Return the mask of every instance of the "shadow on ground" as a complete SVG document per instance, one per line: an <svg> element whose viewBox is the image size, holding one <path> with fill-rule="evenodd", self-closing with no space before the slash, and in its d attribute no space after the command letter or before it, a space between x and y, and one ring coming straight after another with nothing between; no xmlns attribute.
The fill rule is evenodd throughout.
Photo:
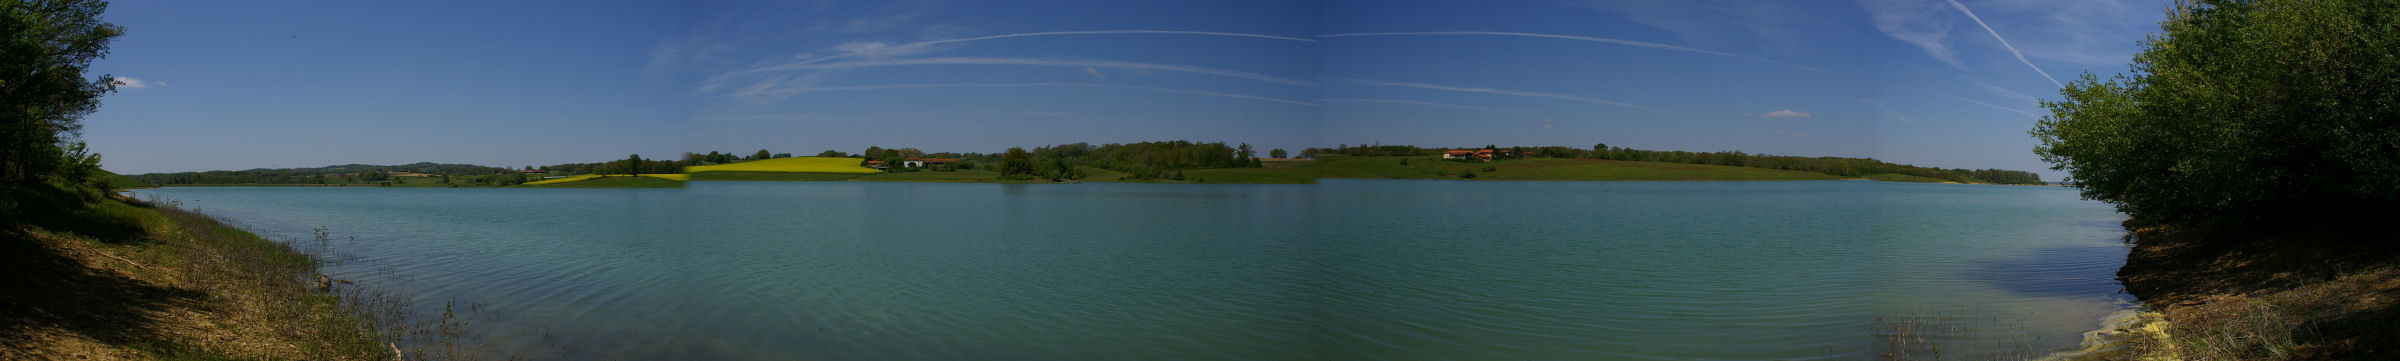
<svg viewBox="0 0 2400 361"><path fill-rule="evenodd" d="M2179 327L2215 328L2248 334L2290 332L2294 344L2309 345L2284 358L2308 360L2379 360L2400 358L2400 291L2400 241L2395 241L2394 224L2359 226L2355 223L2334 225L2287 224L2271 229L2211 229L2196 231L2156 227L2148 228L2129 222L2126 227L2136 229L2137 245L2117 275L2127 290L2155 309L2165 309ZM2287 315L2295 327L2246 330L2237 327L2263 315Z"/></svg>

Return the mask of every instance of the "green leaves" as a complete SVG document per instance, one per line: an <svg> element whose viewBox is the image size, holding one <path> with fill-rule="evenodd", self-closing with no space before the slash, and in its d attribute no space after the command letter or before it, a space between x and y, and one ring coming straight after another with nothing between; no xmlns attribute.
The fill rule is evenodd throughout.
<svg viewBox="0 0 2400 361"><path fill-rule="evenodd" d="M2131 64L2134 75L2102 81L2089 74L2061 90L2061 100L2042 103L2052 112L2030 132L2041 143L2033 150L2056 169L2067 171L2088 198L2112 202L2131 215L2166 222L2192 222L2265 219L2307 210L2358 206L2391 207L2400 196L2400 113L2400 60L2393 56L2400 47L2400 5L2387 1L2262 1L2180 4Z"/></svg>
<svg viewBox="0 0 2400 361"><path fill-rule="evenodd" d="M12 194L16 187L58 177L79 183L89 174L65 174L61 171L97 170L98 155L82 154L80 143L72 145L76 154L69 154L69 143L81 128L80 119L99 107L99 96L114 89L112 77L87 78L84 74L92 61L106 55L109 42L123 33L123 28L100 21L99 14L106 9L106 2L85 0L38 1L0 0L0 55L0 198Z"/></svg>

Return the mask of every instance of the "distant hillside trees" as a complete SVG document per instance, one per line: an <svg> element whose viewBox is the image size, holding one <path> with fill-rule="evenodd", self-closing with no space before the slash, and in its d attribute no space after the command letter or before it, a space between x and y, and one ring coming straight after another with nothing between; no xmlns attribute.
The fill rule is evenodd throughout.
<svg viewBox="0 0 2400 361"><path fill-rule="evenodd" d="M2381 223L2400 210L2400 56L2400 2L2328 0L2176 3L2163 25L2164 34L2152 36L2131 62L2132 74L2104 80L2088 74L2061 90L2061 100L2042 102L2050 112L2030 133L2041 142L2034 151L2081 188L2086 198L2110 202L2137 219L2171 224L2228 221L2259 223L2327 218L2365 217Z"/></svg>
<svg viewBox="0 0 2400 361"><path fill-rule="evenodd" d="M1173 179L1182 170L1195 169L1260 167L1260 162L1255 156L1255 151L1246 144L1231 146L1221 142L1197 142L1176 140L1119 144L1092 145L1087 143L1063 144L1036 148L1029 153L1033 157L1046 162L1063 171L1073 171L1075 166L1087 166L1127 173L1126 179Z"/></svg>
<svg viewBox="0 0 2400 361"><path fill-rule="evenodd" d="M2043 184L2038 175L2031 172L1995 169L1974 170L1933 168L1890 163L1866 158L1777 156L1736 151L1706 152L1640 150L1621 147L1610 147L1603 143L1591 149L1584 149L1561 146L1507 147L1504 153L1517 157L1606 159L1611 160L1697 164L1763 168L1815 172L1848 177L1859 177L1875 174L1899 174L1961 182L1976 182L2006 184ZM1308 148L1302 154L1333 154L1357 156L1435 156L1453 148L1426 148L1402 145L1365 145L1354 146L1344 145L1333 148ZM1493 145L1474 148L1455 148L1459 150L1500 149Z"/></svg>

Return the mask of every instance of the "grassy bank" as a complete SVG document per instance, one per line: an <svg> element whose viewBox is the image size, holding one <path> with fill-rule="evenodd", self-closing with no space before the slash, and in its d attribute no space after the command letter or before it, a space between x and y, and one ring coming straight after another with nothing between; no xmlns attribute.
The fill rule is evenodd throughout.
<svg viewBox="0 0 2400 361"><path fill-rule="evenodd" d="M687 175L681 174L644 174L642 175L587 175L525 183L519 186L539 188L680 188L685 186L684 181L692 178Z"/></svg>
<svg viewBox="0 0 2400 361"><path fill-rule="evenodd" d="M0 287L0 351L0 359L158 359L191 360L252 359L379 360L393 358L394 347L382 341L375 320L344 306L343 298L310 282L318 261L282 243L270 241L198 214L112 196L99 197L54 186L19 189L22 210L35 210L23 217L0 222Z"/></svg>
<svg viewBox="0 0 2400 361"><path fill-rule="evenodd" d="M861 158L831 157L795 157L791 158L780 158L716 165L698 165L686 167L685 173L724 172L795 172L818 173L869 174L881 172L879 170L859 166L865 160Z"/></svg>
<svg viewBox="0 0 2400 361"><path fill-rule="evenodd" d="M2390 225L2361 226L2354 224L2289 224L2274 230L2240 229L2199 229L2141 225L2129 222L2136 244L2119 276L2128 291L2168 322L2169 355L2188 360L2359 360L2400 358L2400 316L2393 311L2400 305L2400 250L2389 244Z"/></svg>
<svg viewBox="0 0 2400 361"><path fill-rule="evenodd" d="M1670 163L1621 161L1594 159L1545 158L1468 162L1442 160L1437 157L1361 156L1326 156L1313 162L1280 162L1272 166L1256 168L1214 169L1184 171L1187 181L1213 183L1308 183L1327 178L1360 179L1535 180L1598 181L1656 180L1828 180L1845 178L1818 173L1757 168Z"/></svg>
<svg viewBox="0 0 2400 361"><path fill-rule="evenodd" d="M1183 179L1127 179L1126 173L1088 166L1077 167L1087 176L1081 181L1092 182L1304 184L1327 178L1365 179L1533 180L1607 181L1626 180L1829 180L1846 178L1818 173L1757 168L1669 163L1553 158L1474 162L1446 161L1436 157L1327 156L1319 160L1271 162L1260 168L1193 169L1181 171ZM996 172L978 169L940 172L929 171L889 173L838 173L763 171L708 171L691 173L691 179L697 181L878 181L901 182L995 182L999 183L1048 182L1003 180Z"/></svg>
<svg viewBox="0 0 2400 361"><path fill-rule="evenodd" d="M996 171L977 170L897 172L893 173L821 173L799 172L747 172L715 171L690 174L691 180L698 181L858 181L881 182L954 182L1005 183L1050 183L1046 180L1015 180L1003 179ZM1121 178L1123 173L1109 172Z"/></svg>

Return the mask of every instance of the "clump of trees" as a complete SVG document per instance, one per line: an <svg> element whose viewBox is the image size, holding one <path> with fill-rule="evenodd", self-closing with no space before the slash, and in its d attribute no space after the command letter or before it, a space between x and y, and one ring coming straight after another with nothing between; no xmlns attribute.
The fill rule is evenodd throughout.
<svg viewBox="0 0 2400 361"><path fill-rule="evenodd" d="M2062 99L2042 103L2051 112L2030 133L2041 142L2034 151L2081 188L2086 198L2110 202L2137 219L2168 224L2231 221L2238 223L2333 217L2389 217L2400 203L2400 56L2400 1L2207 1L2174 5L2161 33L2150 37L2130 64L2133 75L2103 79L2087 74L2061 90Z"/></svg>
<svg viewBox="0 0 2400 361"><path fill-rule="evenodd" d="M0 215L15 213L15 197L19 188L57 180L71 186L99 189L103 195L110 185L99 165L99 155L88 151L78 139L82 117L98 110L101 95L114 91L116 83L111 75L85 76L92 62L107 55L110 42L124 32L123 28L98 19L108 5L101 1L62 0L29 2L19 1L0 1L0 57Z"/></svg>
<svg viewBox="0 0 2400 361"><path fill-rule="evenodd" d="M675 163L685 166L722 164L769 159L786 158L792 157L791 153L772 153L764 148L746 156L742 156L729 152L712 151L705 154L686 152L682 154L681 160ZM827 151L832 153L840 157L840 152Z"/></svg>
<svg viewBox="0 0 2400 361"><path fill-rule="evenodd" d="M1246 143L1231 145L1221 142L1197 142L1176 140L1119 144L1114 143L1096 146L1086 143L1075 143L1041 147L1031 150L1028 155L1044 167L1035 171L1063 175L1065 179L1079 178L1081 174L1075 166L1087 166L1127 173L1126 179L1162 179L1181 180L1181 170L1195 169L1260 167L1262 163L1253 147Z"/></svg>

